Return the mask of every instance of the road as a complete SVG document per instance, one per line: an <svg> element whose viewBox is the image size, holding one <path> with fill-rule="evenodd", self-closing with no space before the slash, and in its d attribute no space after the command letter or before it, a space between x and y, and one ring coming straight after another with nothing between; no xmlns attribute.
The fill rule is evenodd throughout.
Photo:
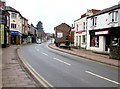
<svg viewBox="0 0 120 89"><path fill-rule="evenodd" d="M45 42L47 43L38 44L34 44L23 46L21 48L20 54L24 59L36 72L36 74L40 75L46 83L47 84L48 84L55 87L118 87L120 84L118 81L118 70L117 68L113 68L105 65L99 64L95 62L89 61L79 57L62 52L49 48L48 45L51 42Z"/></svg>

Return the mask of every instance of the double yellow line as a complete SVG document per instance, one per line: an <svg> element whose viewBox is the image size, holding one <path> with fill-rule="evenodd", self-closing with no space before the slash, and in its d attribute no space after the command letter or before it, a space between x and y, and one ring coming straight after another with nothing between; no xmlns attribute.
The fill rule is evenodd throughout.
<svg viewBox="0 0 120 89"><path fill-rule="evenodd" d="M22 59L21 61L22 61L24 65L25 65L30 72L31 74L32 72L32 74L42 85L44 87L47 89L55 89L53 85L51 84L46 80L39 74L36 72L28 62Z"/></svg>

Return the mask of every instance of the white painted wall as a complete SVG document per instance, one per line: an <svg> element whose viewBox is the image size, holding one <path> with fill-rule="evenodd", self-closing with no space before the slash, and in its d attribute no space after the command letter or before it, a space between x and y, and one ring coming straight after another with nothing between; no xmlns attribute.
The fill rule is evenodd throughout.
<svg viewBox="0 0 120 89"><path fill-rule="evenodd" d="M112 26L117 27L118 26L118 22L119 22L119 27L120 25L120 8L119 11L119 21L116 23L115 22L113 26L113 23L110 23L110 18L109 13L110 12L106 13L96 16L97 18L97 23L96 27L94 27L92 26L92 22L91 18L88 18L87 21L87 48L85 49L90 50L103 51L105 50L105 40L104 36L100 36L99 40L100 46L98 47L90 47L90 37L89 30L98 29L102 29L112 27Z"/></svg>
<svg viewBox="0 0 120 89"><path fill-rule="evenodd" d="M86 46L86 43L83 43L83 35L86 35L86 32L83 32L80 34L81 33L75 33L74 39L75 38L74 42L74 46L79 46L83 48L87 47ZM75 29L73 29L77 32L77 24L78 26L78 31L79 31L83 30L81 31L85 30L86 31L86 17L82 18L76 21L75 21L74 25L75 23ZM85 29L83 29L83 25L84 27L83 22L85 22ZM81 40L80 38L81 36ZM78 38L78 42L77 40ZM77 38L77 39L76 40L76 38Z"/></svg>
<svg viewBox="0 0 120 89"><path fill-rule="evenodd" d="M97 17L97 23L96 27L92 28L92 22L90 17L87 21L87 28L88 26L87 30L98 29L108 28L112 26L112 23L110 23L110 19L109 12L107 13L105 13L94 17ZM114 27L117 27L118 25L118 23L114 23ZM120 10L120 9L119 8L119 10ZM117 9L117 11L118 11L118 10Z"/></svg>
<svg viewBox="0 0 120 89"><path fill-rule="evenodd" d="M118 11L118 24L120 27L120 8ZM120 5L120 0L118 4Z"/></svg>

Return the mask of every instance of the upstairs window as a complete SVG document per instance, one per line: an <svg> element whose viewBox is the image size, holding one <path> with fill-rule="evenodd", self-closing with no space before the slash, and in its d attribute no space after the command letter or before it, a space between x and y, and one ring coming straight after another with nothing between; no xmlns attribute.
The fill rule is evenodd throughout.
<svg viewBox="0 0 120 89"><path fill-rule="evenodd" d="M14 29L16 28L16 24L11 24L11 28Z"/></svg>
<svg viewBox="0 0 120 89"><path fill-rule="evenodd" d="M16 13L12 13L11 16L11 18L16 19L17 18L17 14Z"/></svg>
<svg viewBox="0 0 120 89"><path fill-rule="evenodd" d="M118 11L114 11L114 12L109 13L110 18L110 22L117 22L118 20Z"/></svg>
<svg viewBox="0 0 120 89"><path fill-rule="evenodd" d="M91 17L92 25L92 26L96 26L97 24L97 17L93 17L92 19Z"/></svg>
<svg viewBox="0 0 120 89"><path fill-rule="evenodd" d="M85 26L86 26L84 21L83 24L83 30L85 30Z"/></svg>

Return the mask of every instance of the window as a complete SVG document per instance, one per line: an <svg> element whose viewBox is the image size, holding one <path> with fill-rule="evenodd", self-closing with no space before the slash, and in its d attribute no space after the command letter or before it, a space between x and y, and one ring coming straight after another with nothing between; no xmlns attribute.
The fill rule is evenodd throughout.
<svg viewBox="0 0 120 89"><path fill-rule="evenodd" d="M96 26L97 24L97 17L93 17L92 19L91 17L92 25L92 26Z"/></svg>
<svg viewBox="0 0 120 89"><path fill-rule="evenodd" d="M110 18L110 22L117 22L118 20L118 11L113 11L115 12L112 12L109 14Z"/></svg>
<svg viewBox="0 0 120 89"><path fill-rule="evenodd" d="M16 24L11 24L11 28L16 28Z"/></svg>
<svg viewBox="0 0 120 89"><path fill-rule="evenodd" d="M83 30L85 30L85 22L83 22Z"/></svg>
<svg viewBox="0 0 120 89"><path fill-rule="evenodd" d="M119 44L120 38L117 36L112 36L112 46L119 46L120 42Z"/></svg>
<svg viewBox="0 0 120 89"><path fill-rule="evenodd" d="M99 47L99 36L91 36L90 41L90 46L97 47Z"/></svg>
<svg viewBox="0 0 120 89"><path fill-rule="evenodd" d="M77 32L78 30L78 24L76 26L77 28Z"/></svg>
<svg viewBox="0 0 120 89"><path fill-rule="evenodd" d="M83 35L83 41L82 39L83 43L85 43L86 39L86 37L87 36Z"/></svg>
<svg viewBox="0 0 120 89"><path fill-rule="evenodd" d="M12 13L11 15L11 19L12 18L16 19L17 18L17 14L16 13Z"/></svg>

